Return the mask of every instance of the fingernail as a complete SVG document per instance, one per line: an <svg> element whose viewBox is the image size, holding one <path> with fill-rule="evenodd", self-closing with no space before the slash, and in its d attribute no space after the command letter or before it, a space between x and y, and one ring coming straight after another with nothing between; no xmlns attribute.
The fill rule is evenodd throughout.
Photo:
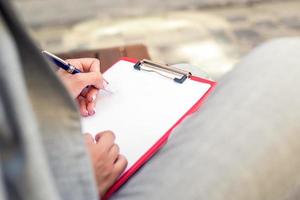
<svg viewBox="0 0 300 200"><path fill-rule="evenodd" d="M89 111L91 112L88 114L93 115L95 114L95 109L91 110L93 111Z"/></svg>
<svg viewBox="0 0 300 200"><path fill-rule="evenodd" d="M103 82L107 85L110 83L105 79L103 79Z"/></svg>

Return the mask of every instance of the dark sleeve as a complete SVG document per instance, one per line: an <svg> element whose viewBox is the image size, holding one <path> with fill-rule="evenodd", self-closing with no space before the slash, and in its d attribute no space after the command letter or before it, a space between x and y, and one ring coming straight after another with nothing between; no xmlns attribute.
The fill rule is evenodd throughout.
<svg viewBox="0 0 300 200"><path fill-rule="evenodd" d="M12 184L16 187L16 191L25 199L35 200L44 199L42 200L69 199L77 200L90 199L98 199L98 193L94 176L89 156L88 156L81 132L79 115L73 101L53 71L43 57L14 14L13 10L9 5L9 1L0 0L0 8L2 19L0 15L1 34L0 37L0 64L1 68L0 79L0 88L5 117L7 122L7 130L9 130L9 134L20 147L16 156L21 158L15 166L20 167L20 173L17 178L12 180Z"/></svg>

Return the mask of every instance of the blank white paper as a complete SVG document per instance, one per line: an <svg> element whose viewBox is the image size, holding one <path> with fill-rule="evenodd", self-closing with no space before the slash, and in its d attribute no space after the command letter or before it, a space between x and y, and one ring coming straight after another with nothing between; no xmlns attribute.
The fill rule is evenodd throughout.
<svg viewBox="0 0 300 200"><path fill-rule="evenodd" d="M197 82L188 79L182 84L177 83L172 80L154 73L143 71L138 71L133 68L133 63L127 61L121 60L104 73L104 77L110 84L113 89L114 93L109 93L101 90L97 98L96 115L82 118L82 123L83 133L90 133L95 136L99 132L106 130L110 130L114 132L116 136L116 144L119 145L121 154L125 155L128 160L127 170L148 150L190 109L210 88L209 84Z"/></svg>

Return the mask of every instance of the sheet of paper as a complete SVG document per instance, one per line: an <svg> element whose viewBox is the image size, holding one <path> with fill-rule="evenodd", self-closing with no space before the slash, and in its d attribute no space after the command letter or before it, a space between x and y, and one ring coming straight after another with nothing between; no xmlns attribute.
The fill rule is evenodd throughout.
<svg viewBox="0 0 300 200"><path fill-rule="evenodd" d="M172 80L154 73L135 70L131 62L121 60L109 69L104 75L105 79L110 83L114 91L112 94L104 91L101 91L98 97L95 116L82 118L83 133L90 133L94 135L101 131L110 130L114 132L116 136L116 142L120 147L121 153L127 157L128 161L127 170L148 150L206 93L206 91L210 88L210 84L201 83L187 79L183 84L178 84Z"/></svg>

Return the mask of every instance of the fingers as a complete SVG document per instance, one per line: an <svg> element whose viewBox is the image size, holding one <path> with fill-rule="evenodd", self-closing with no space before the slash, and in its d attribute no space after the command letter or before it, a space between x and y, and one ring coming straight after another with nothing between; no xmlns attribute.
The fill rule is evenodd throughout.
<svg viewBox="0 0 300 200"><path fill-rule="evenodd" d="M66 61L66 62L72 65L81 71L84 71L83 68L82 64L81 59L68 59L64 61Z"/></svg>
<svg viewBox="0 0 300 200"><path fill-rule="evenodd" d="M79 59L70 59L66 61L74 66L78 69L84 73L80 73L72 75L62 70L58 70L57 74L65 78L66 85L69 90L74 98L78 98L79 109L82 116L90 116L95 114L96 99L100 88L103 88L103 78L100 72L100 60L93 58L83 58ZM86 97L84 99L80 97L78 96Z"/></svg>
<svg viewBox="0 0 300 200"><path fill-rule="evenodd" d="M97 134L96 133L95 140L98 144L99 139L100 141L100 137L101 137L103 132L101 132Z"/></svg>
<svg viewBox="0 0 300 200"><path fill-rule="evenodd" d="M87 92L86 97L87 101L89 101L87 105L87 109L89 113L89 115L94 115L96 112L96 102L98 101L96 101L98 94L99 90L93 87L90 87L90 90Z"/></svg>
<svg viewBox="0 0 300 200"><path fill-rule="evenodd" d="M90 62L90 69L88 70L96 72L100 72L101 67L100 64L100 60L96 59L92 59L92 60L87 61Z"/></svg>
<svg viewBox="0 0 300 200"><path fill-rule="evenodd" d="M99 91L98 89L91 87L90 89L85 96L86 96L87 100L91 102L95 101L97 97L97 95Z"/></svg>
<svg viewBox="0 0 300 200"><path fill-rule="evenodd" d="M77 84L77 87L81 89L79 90L83 90L86 87L90 85L94 86L95 88L99 89L103 87L103 78L100 72L90 72L86 73L80 73L73 75L73 79L76 80Z"/></svg>
<svg viewBox="0 0 300 200"><path fill-rule="evenodd" d="M86 87L81 91L80 95L84 97L86 97L86 96L88 93L91 87Z"/></svg>
<svg viewBox="0 0 300 200"><path fill-rule="evenodd" d="M82 58L78 59L69 59L65 61L67 62L74 66L78 69L82 71L83 72L100 72L100 61L98 59L94 58Z"/></svg>
<svg viewBox="0 0 300 200"><path fill-rule="evenodd" d="M85 98L81 96L80 96L76 99L78 99L78 103L80 112L81 115L87 117L85 116L89 116L89 112L87 108L87 103Z"/></svg>
<svg viewBox="0 0 300 200"><path fill-rule="evenodd" d="M111 186L125 170L127 166L127 162L126 158L122 155L120 155L120 150L118 145L114 144L115 140L115 135L110 131L106 131L97 134L95 138L96 142L94 142L90 135L86 135L85 138L87 146L88 151L90 154L95 174L95 177L97 182L100 195L103 196L106 192Z"/></svg>
<svg viewBox="0 0 300 200"><path fill-rule="evenodd" d="M122 155L120 153L114 165L114 171L118 177L126 168L128 163L127 159Z"/></svg>
<svg viewBox="0 0 300 200"><path fill-rule="evenodd" d="M110 150L110 149L113 145L115 140L115 136L113 132L109 131L103 131L105 132L98 133L95 138L96 142L103 148Z"/></svg>
<svg viewBox="0 0 300 200"><path fill-rule="evenodd" d="M96 112L95 105L96 107L96 102L95 101L93 102L88 102L87 104L87 108L86 106L89 116L90 116L94 115Z"/></svg>
<svg viewBox="0 0 300 200"><path fill-rule="evenodd" d="M115 163L113 164L112 173L110 175L109 180L110 178L109 183L110 181L109 185L112 185L124 171L126 169L127 165L127 160L124 156L119 154L117 159Z"/></svg>
<svg viewBox="0 0 300 200"><path fill-rule="evenodd" d="M109 131L104 131L106 132L99 133L96 135L95 140L99 146L100 145L103 148L108 149L108 153L110 158L110 161L115 164L115 170L118 171L124 171L127 165L127 161L125 157L124 156L119 154L120 153L120 149L118 145L113 143L115 142L115 136L113 132Z"/></svg>
<svg viewBox="0 0 300 200"><path fill-rule="evenodd" d="M96 103L95 101L91 102L87 101L86 97L80 96L76 99L78 100L79 110L81 115L85 117L94 115L96 112L96 107L95 109Z"/></svg>
<svg viewBox="0 0 300 200"><path fill-rule="evenodd" d="M98 91L96 88L92 87L87 87L84 89L83 90L78 98L78 102L80 107L80 111L83 116L90 116L94 115L96 111L95 106L96 108L96 102Z"/></svg>
<svg viewBox="0 0 300 200"><path fill-rule="evenodd" d="M118 145L116 144L114 144L109 151L109 155L111 163L115 163L117 160L118 159L120 150Z"/></svg>

